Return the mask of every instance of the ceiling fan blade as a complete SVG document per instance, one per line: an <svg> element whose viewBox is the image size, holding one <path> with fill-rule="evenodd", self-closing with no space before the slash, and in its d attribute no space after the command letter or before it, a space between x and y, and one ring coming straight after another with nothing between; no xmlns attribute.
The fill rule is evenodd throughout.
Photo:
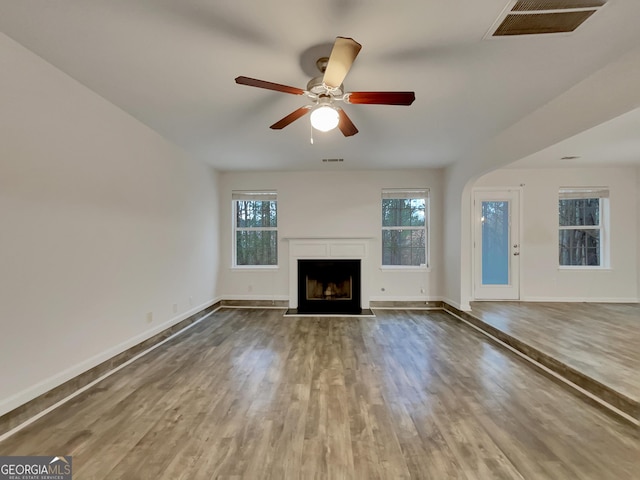
<svg viewBox="0 0 640 480"><path fill-rule="evenodd" d="M350 69L362 46L357 42L351 38L337 37L331 52L323 78L323 83L329 87L336 88L341 86L343 81Z"/></svg>
<svg viewBox="0 0 640 480"><path fill-rule="evenodd" d="M270 126L271 129L282 129L301 117L305 115L312 108L309 106L303 106L288 115L277 122Z"/></svg>
<svg viewBox="0 0 640 480"><path fill-rule="evenodd" d="M275 83L251 78L243 76L239 76L234 81L238 84L250 86L272 90L290 94L301 95L305 92L303 89Z"/></svg>
<svg viewBox="0 0 640 480"><path fill-rule="evenodd" d="M348 137L357 134L358 130L353 123L346 113L343 109L338 109L339 117L339 122L338 127L345 137Z"/></svg>
<svg viewBox="0 0 640 480"><path fill-rule="evenodd" d="M407 106L412 104L415 99L415 92L352 92L348 94L346 101L352 104L369 104L392 105L403 105Z"/></svg>

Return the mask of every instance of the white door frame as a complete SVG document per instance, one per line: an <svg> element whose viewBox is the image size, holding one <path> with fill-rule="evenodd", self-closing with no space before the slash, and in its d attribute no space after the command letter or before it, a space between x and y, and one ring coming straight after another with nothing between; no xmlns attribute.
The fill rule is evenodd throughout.
<svg viewBox="0 0 640 480"><path fill-rule="evenodd" d="M483 187L473 189L472 196L472 262L473 288L472 299L477 300L520 300L520 279L521 225L522 214L521 207L522 187ZM505 200L510 202L509 215L509 285L482 285L482 201L499 200Z"/></svg>

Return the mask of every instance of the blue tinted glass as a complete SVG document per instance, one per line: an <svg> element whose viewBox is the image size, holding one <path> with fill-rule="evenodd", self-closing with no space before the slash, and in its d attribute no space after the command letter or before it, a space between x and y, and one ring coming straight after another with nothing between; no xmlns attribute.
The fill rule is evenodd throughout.
<svg viewBox="0 0 640 480"><path fill-rule="evenodd" d="M509 285L509 256L510 252L509 243L509 202L505 201L484 201L482 204L482 285Z"/></svg>

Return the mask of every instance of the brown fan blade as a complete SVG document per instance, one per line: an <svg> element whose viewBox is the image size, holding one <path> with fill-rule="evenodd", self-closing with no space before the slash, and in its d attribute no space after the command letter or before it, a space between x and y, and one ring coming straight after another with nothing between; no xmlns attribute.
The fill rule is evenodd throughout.
<svg viewBox="0 0 640 480"><path fill-rule="evenodd" d="M412 104L415 99L415 92L350 92L346 100L348 103L355 104L369 104L392 105L403 105L407 106Z"/></svg>
<svg viewBox="0 0 640 480"><path fill-rule="evenodd" d="M301 117L305 115L310 110L311 106L305 106L296 110L282 119L270 126L271 129L282 129Z"/></svg>
<svg viewBox="0 0 640 480"><path fill-rule="evenodd" d="M326 68L323 79L323 83L329 87L336 88L341 86L343 81L350 69L362 46L357 42L351 38L337 37L331 52Z"/></svg>
<svg viewBox="0 0 640 480"><path fill-rule="evenodd" d="M275 83L251 78L243 76L239 76L234 80L238 84L278 91L280 92L298 95L301 95L305 92L302 89L285 85Z"/></svg>
<svg viewBox="0 0 640 480"><path fill-rule="evenodd" d="M358 130L353 123L344 110L338 108L339 118L339 122L338 127L345 137L349 137L358 133Z"/></svg>

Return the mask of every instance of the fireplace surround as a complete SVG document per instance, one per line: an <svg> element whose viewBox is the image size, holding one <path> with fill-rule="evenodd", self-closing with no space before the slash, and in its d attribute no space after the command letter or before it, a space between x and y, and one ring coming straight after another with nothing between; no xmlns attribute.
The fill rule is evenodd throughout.
<svg viewBox="0 0 640 480"><path fill-rule="evenodd" d="M359 297L359 308L364 312L369 311L369 293L370 271L371 267L369 255L371 238L298 238L286 237L289 247L288 263L289 271L289 306L291 311L297 312L299 299L298 288L300 284L298 268L298 260L327 261L336 260L359 261L360 273L359 287L352 283L351 290L351 297Z"/></svg>

